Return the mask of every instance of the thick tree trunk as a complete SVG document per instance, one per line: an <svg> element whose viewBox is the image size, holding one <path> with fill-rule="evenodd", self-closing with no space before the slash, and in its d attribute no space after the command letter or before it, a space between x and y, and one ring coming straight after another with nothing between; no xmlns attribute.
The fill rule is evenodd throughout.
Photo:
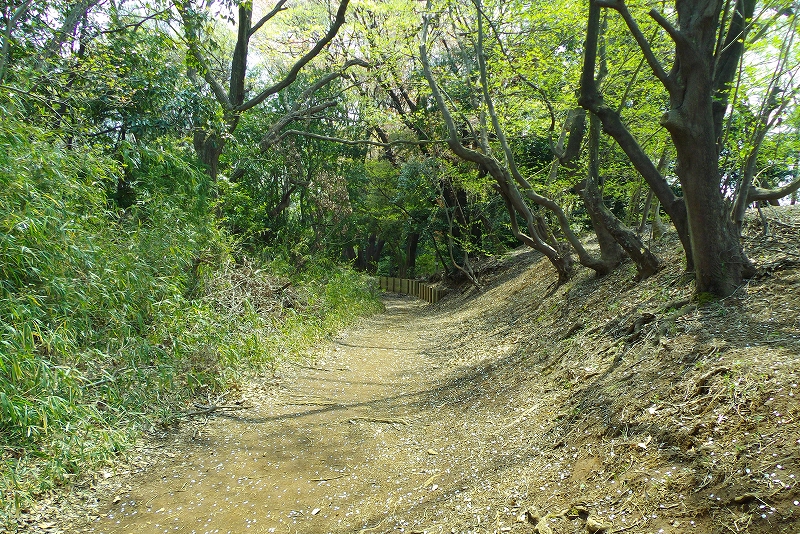
<svg viewBox="0 0 800 534"><path fill-rule="evenodd" d="M699 128L696 120L691 128L685 127L683 120L673 116L669 127L678 154L676 170L684 192L695 271L696 292L724 296L731 294L742 282L745 271L749 264L742 250L735 224L731 221L719 189L718 159L709 99L708 103L696 102L683 108L696 117L705 112L707 117L707 128Z"/></svg>
<svg viewBox="0 0 800 534"><path fill-rule="evenodd" d="M621 263L626 258L623 250L609 231L604 217L602 199L598 188L596 196L588 193L587 188L583 188L580 192L581 197L590 219L594 232L597 237L600 250L600 262L594 268L597 274L601 276L609 273Z"/></svg>
<svg viewBox="0 0 800 534"><path fill-rule="evenodd" d="M366 257L366 251L363 246L359 246L356 258L354 262L354 269L362 272L366 271L366 264L367 266Z"/></svg>
<svg viewBox="0 0 800 534"><path fill-rule="evenodd" d="M357 258L357 255L354 247L351 243L343 247L342 252L342 260L349 263L353 263L354 269Z"/></svg>
<svg viewBox="0 0 800 534"><path fill-rule="evenodd" d="M205 167L207 172L213 183L217 181L219 170L219 162L222 151L224 147L224 141L214 133L199 129L194 132L193 141L194 148L198 158Z"/></svg>
<svg viewBox="0 0 800 534"><path fill-rule="evenodd" d="M670 111L662 117L662 124L670 133L677 152L676 172L683 190L695 269L696 291L721 296L728 296L741 284L746 271L750 270L751 266L742 249L736 228L729 216L719 186L718 151L712 97L714 93L713 66L720 3L715 0L703 0L695 2L677 2L679 29L676 33L676 62L670 77Z"/></svg>

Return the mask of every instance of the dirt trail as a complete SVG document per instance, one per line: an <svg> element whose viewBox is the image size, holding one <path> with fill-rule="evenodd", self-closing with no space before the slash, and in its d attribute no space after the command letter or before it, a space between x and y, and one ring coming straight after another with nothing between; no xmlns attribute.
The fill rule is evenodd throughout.
<svg viewBox="0 0 800 534"><path fill-rule="evenodd" d="M431 371L436 365L424 356L431 328L418 313L426 305L410 298L386 297L387 311L338 337L309 368L299 368L295 376L283 378L279 387L256 387L243 393L244 403L254 408L215 417L195 429L194 435L169 444L168 460L131 482L132 490L115 497L106 515L86 529L91 532L114 533L209 532L349 532L380 529L382 520L397 506L418 505L435 496L443 479L453 479L448 465L443 465L434 438L426 439L426 429L435 417L423 401L434 386Z"/></svg>
<svg viewBox="0 0 800 534"><path fill-rule="evenodd" d="M771 268L729 298L701 305L692 302L676 239L659 244L666 267L654 277L635 284L632 268L621 268L601 280L584 270L568 283L555 288L553 270L539 257L523 250L489 262L482 269L483 288L455 291L435 306L399 296L386 296L387 312L357 325L317 352L312 368L286 367L278 381L266 378L240 392L247 409L193 420L154 449L144 449L142 462L154 465L130 479L125 472L141 464L136 457L70 500L56 494L53 505L77 504L66 517L85 517L84 527L31 530L31 534L64 532L141 533L317 533L532 534L584 534L591 532L646 534L797 534L800 530L800 307L800 268L785 255L796 257L800 210L790 222L773 221L776 238L754 240L749 254Z"/></svg>

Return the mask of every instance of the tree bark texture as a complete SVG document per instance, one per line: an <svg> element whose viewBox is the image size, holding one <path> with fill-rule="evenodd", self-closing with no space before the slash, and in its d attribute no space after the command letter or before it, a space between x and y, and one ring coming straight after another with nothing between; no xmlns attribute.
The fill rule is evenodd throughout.
<svg viewBox="0 0 800 534"><path fill-rule="evenodd" d="M615 138L648 183L675 224L687 255L687 263L695 268L696 292L724 296L729 295L740 285L744 276L752 273L752 267L742 249L735 226L728 215L723 197L720 191L718 160L718 129L713 100L725 98L730 84L730 62L737 63L742 51L735 46L722 48L723 43L718 43L723 2L719 0L676 0L677 28L654 9L649 13L671 37L675 45L674 63L667 75L622 0L591 0L586 43L586 52L582 82L581 105L597 114L603 122L604 129ZM605 105L594 83L600 5L618 10L642 50L653 73L669 92L670 108L660 122L669 132L677 152L676 172L683 191L683 202L676 198L661 175L627 130L616 113ZM732 15L728 36L733 32L737 39L745 38L747 23ZM736 0L735 7L745 18L750 0Z"/></svg>
<svg viewBox="0 0 800 534"><path fill-rule="evenodd" d="M742 282L743 277L750 264L743 252L736 228L729 216L719 188L718 150L712 98L717 92L714 86L714 55L721 4L718 0L676 1L679 28L671 30L676 43L676 60L669 76L673 83L670 89L670 109L662 118L662 125L669 131L677 152L676 173L682 186L687 215L695 272L696 292L722 296L730 295Z"/></svg>

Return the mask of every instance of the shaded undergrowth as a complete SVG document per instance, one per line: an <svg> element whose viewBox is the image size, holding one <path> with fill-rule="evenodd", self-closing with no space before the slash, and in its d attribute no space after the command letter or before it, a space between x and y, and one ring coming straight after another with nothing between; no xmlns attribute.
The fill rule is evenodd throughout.
<svg viewBox="0 0 800 534"><path fill-rule="evenodd" d="M376 310L380 305L368 279L331 263L316 266L299 274L279 260L257 266L237 253L213 216L209 183L186 148L160 139L158 147L127 147L123 157L112 158L88 148L68 148L57 138L36 127L11 119L0 124L0 400L0 525L12 526L16 515L49 490L72 483L118 457L144 429L173 424L194 398L206 401L236 386L249 372L267 370L283 357L302 351L356 317ZM136 195L124 210L112 201L121 184L135 187Z"/></svg>

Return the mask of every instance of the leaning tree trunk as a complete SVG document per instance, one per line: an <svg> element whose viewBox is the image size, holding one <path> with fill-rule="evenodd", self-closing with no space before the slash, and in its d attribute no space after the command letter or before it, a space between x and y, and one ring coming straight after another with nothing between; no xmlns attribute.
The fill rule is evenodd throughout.
<svg viewBox="0 0 800 534"><path fill-rule="evenodd" d="M587 209L594 214L592 222L603 229L604 233L610 234L618 244L634 262L637 268L637 279L641 280L652 276L659 270L661 265L660 260L646 248L637 234L625 226L604 204L602 191L599 186L600 181L599 168L599 148L601 132L600 119L594 114L590 114L589 136L590 156L589 171L583 196ZM602 40L598 45L599 69L595 81L595 87L600 87L607 73L606 55L605 26L605 20L600 29ZM632 200L631 205L636 203Z"/></svg>
<svg viewBox="0 0 800 534"><path fill-rule="evenodd" d="M429 21L426 16L423 26L420 46L419 47L423 73L446 125L448 133L447 143L450 149L463 160L475 163L484 169L496 181L496 189L500 192L510 215L512 231L520 241L542 253L548 258L557 271L560 284L570 279L572 271L571 259L568 253L555 249L543 241L536 230L534 217L506 168L492 156L466 147L461 142L458 130L442 94L432 74L427 54L427 34ZM517 224L517 213L524 217L530 236L521 232Z"/></svg>

